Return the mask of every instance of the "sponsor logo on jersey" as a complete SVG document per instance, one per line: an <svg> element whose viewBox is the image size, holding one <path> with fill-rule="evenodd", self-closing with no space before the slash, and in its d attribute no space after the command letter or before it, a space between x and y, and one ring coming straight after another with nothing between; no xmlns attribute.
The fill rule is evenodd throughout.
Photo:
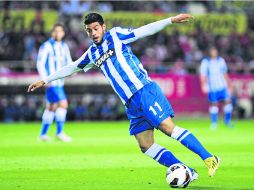
<svg viewBox="0 0 254 190"><path fill-rule="evenodd" d="M101 67L102 63L103 65L105 61L109 58L114 55L115 51L114 53L114 50L110 50L112 49L108 50L98 59L97 60L95 63L95 64L97 67Z"/></svg>

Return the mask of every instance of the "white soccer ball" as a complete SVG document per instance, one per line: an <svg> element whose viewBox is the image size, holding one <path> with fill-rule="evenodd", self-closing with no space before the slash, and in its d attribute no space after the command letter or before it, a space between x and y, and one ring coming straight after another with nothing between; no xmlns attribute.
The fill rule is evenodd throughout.
<svg viewBox="0 0 254 190"><path fill-rule="evenodd" d="M186 165L179 163L175 164L174 164L168 168L166 175L166 180L170 187L175 188L186 188L188 185L190 183L192 174L190 170Z"/></svg>

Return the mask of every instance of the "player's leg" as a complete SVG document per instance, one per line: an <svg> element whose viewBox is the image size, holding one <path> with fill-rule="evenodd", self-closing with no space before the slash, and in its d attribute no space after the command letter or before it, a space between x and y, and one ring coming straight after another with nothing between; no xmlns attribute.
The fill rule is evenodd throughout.
<svg viewBox="0 0 254 190"><path fill-rule="evenodd" d="M51 124L53 123L55 115L55 110L57 106L58 105L54 103L50 103L48 102L46 106L46 110L45 108L43 115L42 116L42 126L40 134L40 139L44 141L50 141L50 137L47 134L47 132Z"/></svg>
<svg viewBox="0 0 254 190"><path fill-rule="evenodd" d="M154 126L167 135L177 140L189 149L197 154L207 163L206 160L212 160L217 159L211 155L202 145L194 135L187 130L180 127L176 127L173 122L171 118L174 117L174 112L171 105L163 93L159 86L155 82L153 84L147 87L147 93L143 93L141 103L143 112L145 117L153 127ZM214 165L209 165L209 175L212 176L215 172L218 167L218 163L217 161L216 168L212 170Z"/></svg>
<svg viewBox="0 0 254 190"><path fill-rule="evenodd" d="M208 97L210 104L209 109L211 124L211 129L216 129L218 124L218 121L219 109L217 101L218 103L218 93L216 92L210 92L208 93Z"/></svg>
<svg viewBox="0 0 254 190"><path fill-rule="evenodd" d="M62 100L58 103L58 107L57 107L55 115L56 119L56 124L57 128L56 133L57 135L63 132L64 124L66 120L66 119L68 104L67 100Z"/></svg>
<svg viewBox="0 0 254 190"><path fill-rule="evenodd" d="M231 120L232 113L233 109L233 107L231 103L232 102L225 102L223 110L224 110L224 122L227 126L232 127L233 127Z"/></svg>
<svg viewBox="0 0 254 190"><path fill-rule="evenodd" d="M56 133L56 137L60 140L65 142L69 142L72 141L71 137L70 137L63 132L64 130L64 126L66 119L68 104L67 100L64 100L60 101L57 109L56 110L56 126L57 128Z"/></svg>
<svg viewBox="0 0 254 190"><path fill-rule="evenodd" d="M204 148L204 147L196 137L190 132L188 130L175 125L170 117L161 122L159 126L159 130L163 132L165 134L180 142L182 144L187 148L193 152L200 156L207 166L209 170L208 172L209 176L213 176L218 168L219 164L219 159L215 156L214 156Z"/></svg>
<svg viewBox="0 0 254 190"><path fill-rule="evenodd" d="M40 139L44 141L49 141L50 139L50 138L47 134L47 132L51 124L53 123L55 115L55 111L57 107L56 100L55 102L55 97L54 88L50 86L46 88L46 102L47 100L46 108L42 116L42 127L40 135Z"/></svg>
<svg viewBox="0 0 254 190"><path fill-rule="evenodd" d="M233 108L231 101L231 98L229 93L228 90L224 90L223 92L222 90L222 99L224 102L224 109L223 107L224 113L224 123L229 127L233 127L233 125L231 121L231 119Z"/></svg>
<svg viewBox="0 0 254 190"><path fill-rule="evenodd" d="M216 129L218 125L218 124L219 108L217 103L212 103L211 105L210 103L209 109L211 124L210 128L212 129Z"/></svg>
<svg viewBox="0 0 254 190"><path fill-rule="evenodd" d="M140 147L142 152L149 156L161 164L168 167L176 163L183 163L177 159L170 151L154 142L154 137L153 132L154 128L158 126L161 120L165 118L169 115L173 116L175 114L169 104L167 104L167 111L163 109L160 105L162 99L161 95L162 93L159 87L156 83L152 83L147 85L137 93L133 96L132 100L128 106L127 113L128 117L130 120L130 134L135 136ZM194 170L190 168L192 172Z"/></svg>
<svg viewBox="0 0 254 190"><path fill-rule="evenodd" d="M66 119L68 104L68 103L65 92L63 87L58 87L56 88L57 94L58 106L56 110L55 117L57 130L56 131L56 137L60 140L66 142L70 142L72 139L67 135L63 132L64 126Z"/></svg>
<svg viewBox="0 0 254 190"><path fill-rule="evenodd" d="M135 137L137 141L142 152L150 157L162 165L169 167L174 164L179 163L183 163L175 157L169 150L154 142L154 136L153 129L149 129L144 131L137 133L139 134L135 134ZM198 179L198 173L193 169L189 167L190 171L192 172L191 181ZM145 128L144 127L143 123L140 123L140 127L143 128Z"/></svg>
<svg viewBox="0 0 254 190"><path fill-rule="evenodd" d="M174 112L171 105L165 96L162 91L156 83L155 83L150 86L150 88L147 88L147 95L145 92L142 94L142 98L141 103L143 112L145 117L149 123L157 128L167 135L177 140L187 147L188 148L199 155L203 160L207 158L212 156L209 152L204 149L204 148L195 137L193 134L192 134L187 130L179 127L175 127L175 126L171 118L174 117Z"/></svg>
<svg viewBox="0 0 254 190"><path fill-rule="evenodd" d="M161 131L168 136L178 141L182 144L187 148L193 152L197 154L204 160L212 156L202 145L196 137L190 132L188 130L175 125L170 117L169 117L162 121L158 128Z"/></svg>
<svg viewBox="0 0 254 190"><path fill-rule="evenodd" d="M169 167L170 166L177 163L183 163L180 161L168 150L166 148L159 145L154 142L154 136L153 129L151 129L139 133L135 135L135 137L137 141L142 152L150 157L162 165Z"/></svg>

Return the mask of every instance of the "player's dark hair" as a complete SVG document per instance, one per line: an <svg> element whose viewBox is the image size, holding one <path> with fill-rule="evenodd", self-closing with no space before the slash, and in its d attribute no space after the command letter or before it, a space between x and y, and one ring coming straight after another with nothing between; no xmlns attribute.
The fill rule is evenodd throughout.
<svg viewBox="0 0 254 190"><path fill-rule="evenodd" d="M101 25L105 24L104 23L103 17L99 14L97 13L90 13L85 16L84 24L87 25L92 23L97 22Z"/></svg>

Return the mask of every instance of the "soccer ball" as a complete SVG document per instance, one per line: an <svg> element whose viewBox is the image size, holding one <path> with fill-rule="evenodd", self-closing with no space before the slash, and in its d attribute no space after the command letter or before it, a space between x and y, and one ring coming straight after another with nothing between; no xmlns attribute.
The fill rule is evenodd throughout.
<svg viewBox="0 0 254 190"><path fill-rule="evenodd" d="M190 170L186 165L179 163L175 164L173 164L173 165L169 167L166 173L166 180L170 187L175 188L186 188L191 181L191 178L192 174Z"/></svg>

